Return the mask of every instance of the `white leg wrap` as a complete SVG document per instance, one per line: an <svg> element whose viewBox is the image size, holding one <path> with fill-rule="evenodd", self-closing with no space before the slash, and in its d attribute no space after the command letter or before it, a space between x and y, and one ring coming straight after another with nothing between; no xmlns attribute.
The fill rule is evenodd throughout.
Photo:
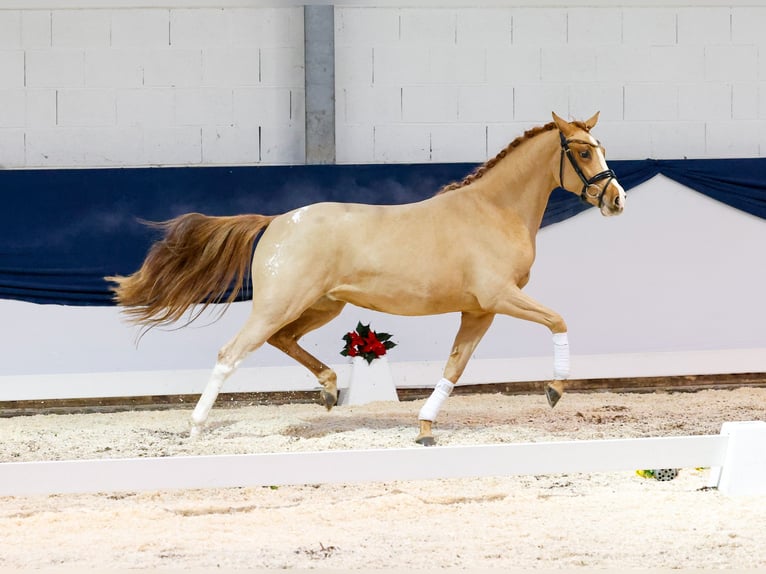
<svg viewBox="0 0 766 574"><path fill-rule="evenodd" d="M192 421L195 426L204 423L225 381L234 370L234 368L224 365L216 364L209 381L192 414Z"/></svg>
<svg viewBox="0 0 766 574"><path fill-rule="evenodd" d="M436 385L432 393L420 411L418 416L419 420L435 421L439 411L442 405L451 393L455 385L443 377Z"/></svg>
<svg viewBox="0 0 766 574"><path fill-rule="evenodd" d="M554 352L554 380L561 380L568 379L570 374L570 356L568 338L568 334L565 332L553 334Z"/></svg>

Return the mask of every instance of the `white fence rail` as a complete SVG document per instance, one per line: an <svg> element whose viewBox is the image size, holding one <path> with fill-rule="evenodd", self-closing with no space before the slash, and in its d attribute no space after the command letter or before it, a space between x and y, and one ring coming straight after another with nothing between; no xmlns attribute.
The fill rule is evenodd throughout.
<svg viewBox="0 0 766 574"><path fill-rule="evenodd" d="M262 454L7 463L0 464L0 496L200 488L243 487L275 485L342 483L559 473L599 472L657 468L713 467L712 484L726 494L766 494L766 422L725 423L720 435L511 444L475 446Z"/></svg>

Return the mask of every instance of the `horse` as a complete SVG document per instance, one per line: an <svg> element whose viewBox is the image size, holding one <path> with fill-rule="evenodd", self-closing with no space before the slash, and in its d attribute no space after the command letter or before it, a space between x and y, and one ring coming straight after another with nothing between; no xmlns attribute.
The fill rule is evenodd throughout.
<svg viewBox="0 0 766 574"><path fill-rule="evenodd" d="M623 212L626 194L605 162L605 148L590 133L598 120L598 112L588 120L568 122L552 112L553 122L528 130L462 180L447 185L423 201L393 206L329 202L315 203L278 215L245 214L218 218L190 212L159 224L165 235L151 246L141 268L130 276L108 276L115 299L130 322L149 328L178 322L192 309L187 325L212 304L234 302L250 275L252 286L252 310L239 332L219 350L214 368L191 416L191 436L198 436L225 381L247 355L268 342L310 370L321 386L320 401L328 410L338 403L337 373L299 345L300 337L334 319L348 303L367 309L407 316L423 316L459 311L460 325L440 380L418 413L419 431L415 442L427 446L435 444L432 426L475 349L498 313L547 326L553 337L553 378L543 386L547 401L553 408L562 396L569 373L569 348L567 326L562 316L523 293L535 258L535 239L552 190L557 187L570 191L608 216Z"/></svg>

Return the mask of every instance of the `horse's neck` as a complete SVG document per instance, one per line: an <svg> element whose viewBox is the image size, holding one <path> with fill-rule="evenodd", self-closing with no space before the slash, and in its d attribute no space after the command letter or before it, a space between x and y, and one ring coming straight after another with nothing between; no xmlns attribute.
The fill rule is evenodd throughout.
<svg viewBox="0 0 766 574"><path fill-rule="evenodd" d="M512 151L501 160L478 181L477 189L484 199L489 201L498 209L509 211L522 220L533 239L539 229L551 193L557 184L552 175L550 163L559 143L556 130L539 134Z"/></svg>

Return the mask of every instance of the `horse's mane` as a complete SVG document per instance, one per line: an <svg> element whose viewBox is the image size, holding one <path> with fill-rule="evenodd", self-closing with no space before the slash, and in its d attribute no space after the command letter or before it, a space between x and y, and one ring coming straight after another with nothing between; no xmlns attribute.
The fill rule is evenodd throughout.
<svg viewBox="0 0 766 574"><path fill-rule="evenodd" d="M498 163L514 150L526 141L542 133L557 129L555 122L551 122L542 126L532 128L526 131L520 136L516 138L495 156L478 167L471 173L461 180L447 184L439 190L436 194L437 195L464 187L474 182L482 177ZM570 122L583 130L590 131L584 122L578 121Z"/></svg>

